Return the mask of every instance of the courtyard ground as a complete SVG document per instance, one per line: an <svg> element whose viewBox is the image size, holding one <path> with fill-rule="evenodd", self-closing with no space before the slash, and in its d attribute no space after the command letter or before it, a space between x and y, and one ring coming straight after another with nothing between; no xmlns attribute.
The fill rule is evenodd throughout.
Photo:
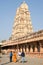
<svg viewBox="0 0 43 65"><path fill-rule="evenodd" d="M1 55L0 60L0 65L43 65L43 58L31 57L30 58L27 54L26 58L26 62L22 63L20 61L22 60L19 60L19 61L15 63L13 62L9 62L9 55Z"/></svg>

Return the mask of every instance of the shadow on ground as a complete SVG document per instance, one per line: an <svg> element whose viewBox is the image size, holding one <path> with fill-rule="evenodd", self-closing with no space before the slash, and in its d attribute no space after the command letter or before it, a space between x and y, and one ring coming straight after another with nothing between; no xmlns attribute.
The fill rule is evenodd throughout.
<svg viewBox="0 0 43 65"><path fill-rule="evenodd" d="M12 62L7 62L0 65L4 65L7 64Z"/></svg>
<svg viewBox="0 0 43 65"><path fill-rule="evenodd" d="M25 62L20 61L20 63L27 63L27 61L23 61Z"/></svg>

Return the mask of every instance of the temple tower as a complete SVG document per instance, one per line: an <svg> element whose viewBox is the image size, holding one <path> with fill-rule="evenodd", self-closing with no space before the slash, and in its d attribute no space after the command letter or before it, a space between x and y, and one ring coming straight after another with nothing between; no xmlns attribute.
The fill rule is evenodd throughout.
<svg viewBox="0 0 43 65"><path fill-rule="evenodd" d="M33 32L33 30L31 20L30 13L28 9L28 6L24 1L17 10L16 13L16 14L13 25L12 34L11 38L12 36L12 40L20 38L25 36Z"/></svg>

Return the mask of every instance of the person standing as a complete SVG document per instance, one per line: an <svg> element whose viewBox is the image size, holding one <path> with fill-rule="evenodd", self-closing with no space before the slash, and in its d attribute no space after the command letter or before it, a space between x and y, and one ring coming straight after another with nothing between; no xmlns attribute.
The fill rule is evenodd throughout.
<svg viewBox="0 0 43 65"><path fill-rule="evenodd" d="M16 62L17 60L17 55L15 51L14 51L12 59L13 62Z"/></svg>
<svg viewBox="0 0 43 65"><path fill-rule="evenodd" d="M21 56L21 51L19 51L18 54L18 56Z"/></svg>
<svg viewBox="0 0 43 65"><path fill-rule="evenodd" d="M22 57L21 61L24 62L25 62L25 55L24 51L22 51L21 56Z"/></svg>
<svg viewBox="0 0 43 65"><path fill-rule="evenodd" d="M12 55L13 55L11 50L10 55L10 62L12 62Z"/></svg>
<svg viewBox="0 0 43 65"><path fill-rule="evenodd" d="M18 62L21 58L21 51L19 51L18 54Z"/></svg>

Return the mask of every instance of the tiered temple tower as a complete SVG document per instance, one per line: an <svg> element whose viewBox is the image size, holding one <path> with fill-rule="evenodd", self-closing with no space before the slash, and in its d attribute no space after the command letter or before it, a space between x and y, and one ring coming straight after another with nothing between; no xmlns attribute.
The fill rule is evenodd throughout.
<svg viewBox="0 0 43 65"><path fill-rule="evenodd" d="M28 6L24 1L19 8L17 10L16 15L14 20L12 32L12 37L11 35L12 40L20 38L25 36L33 32L33 30L31 20L30 13L28 9Z"/></svg>

